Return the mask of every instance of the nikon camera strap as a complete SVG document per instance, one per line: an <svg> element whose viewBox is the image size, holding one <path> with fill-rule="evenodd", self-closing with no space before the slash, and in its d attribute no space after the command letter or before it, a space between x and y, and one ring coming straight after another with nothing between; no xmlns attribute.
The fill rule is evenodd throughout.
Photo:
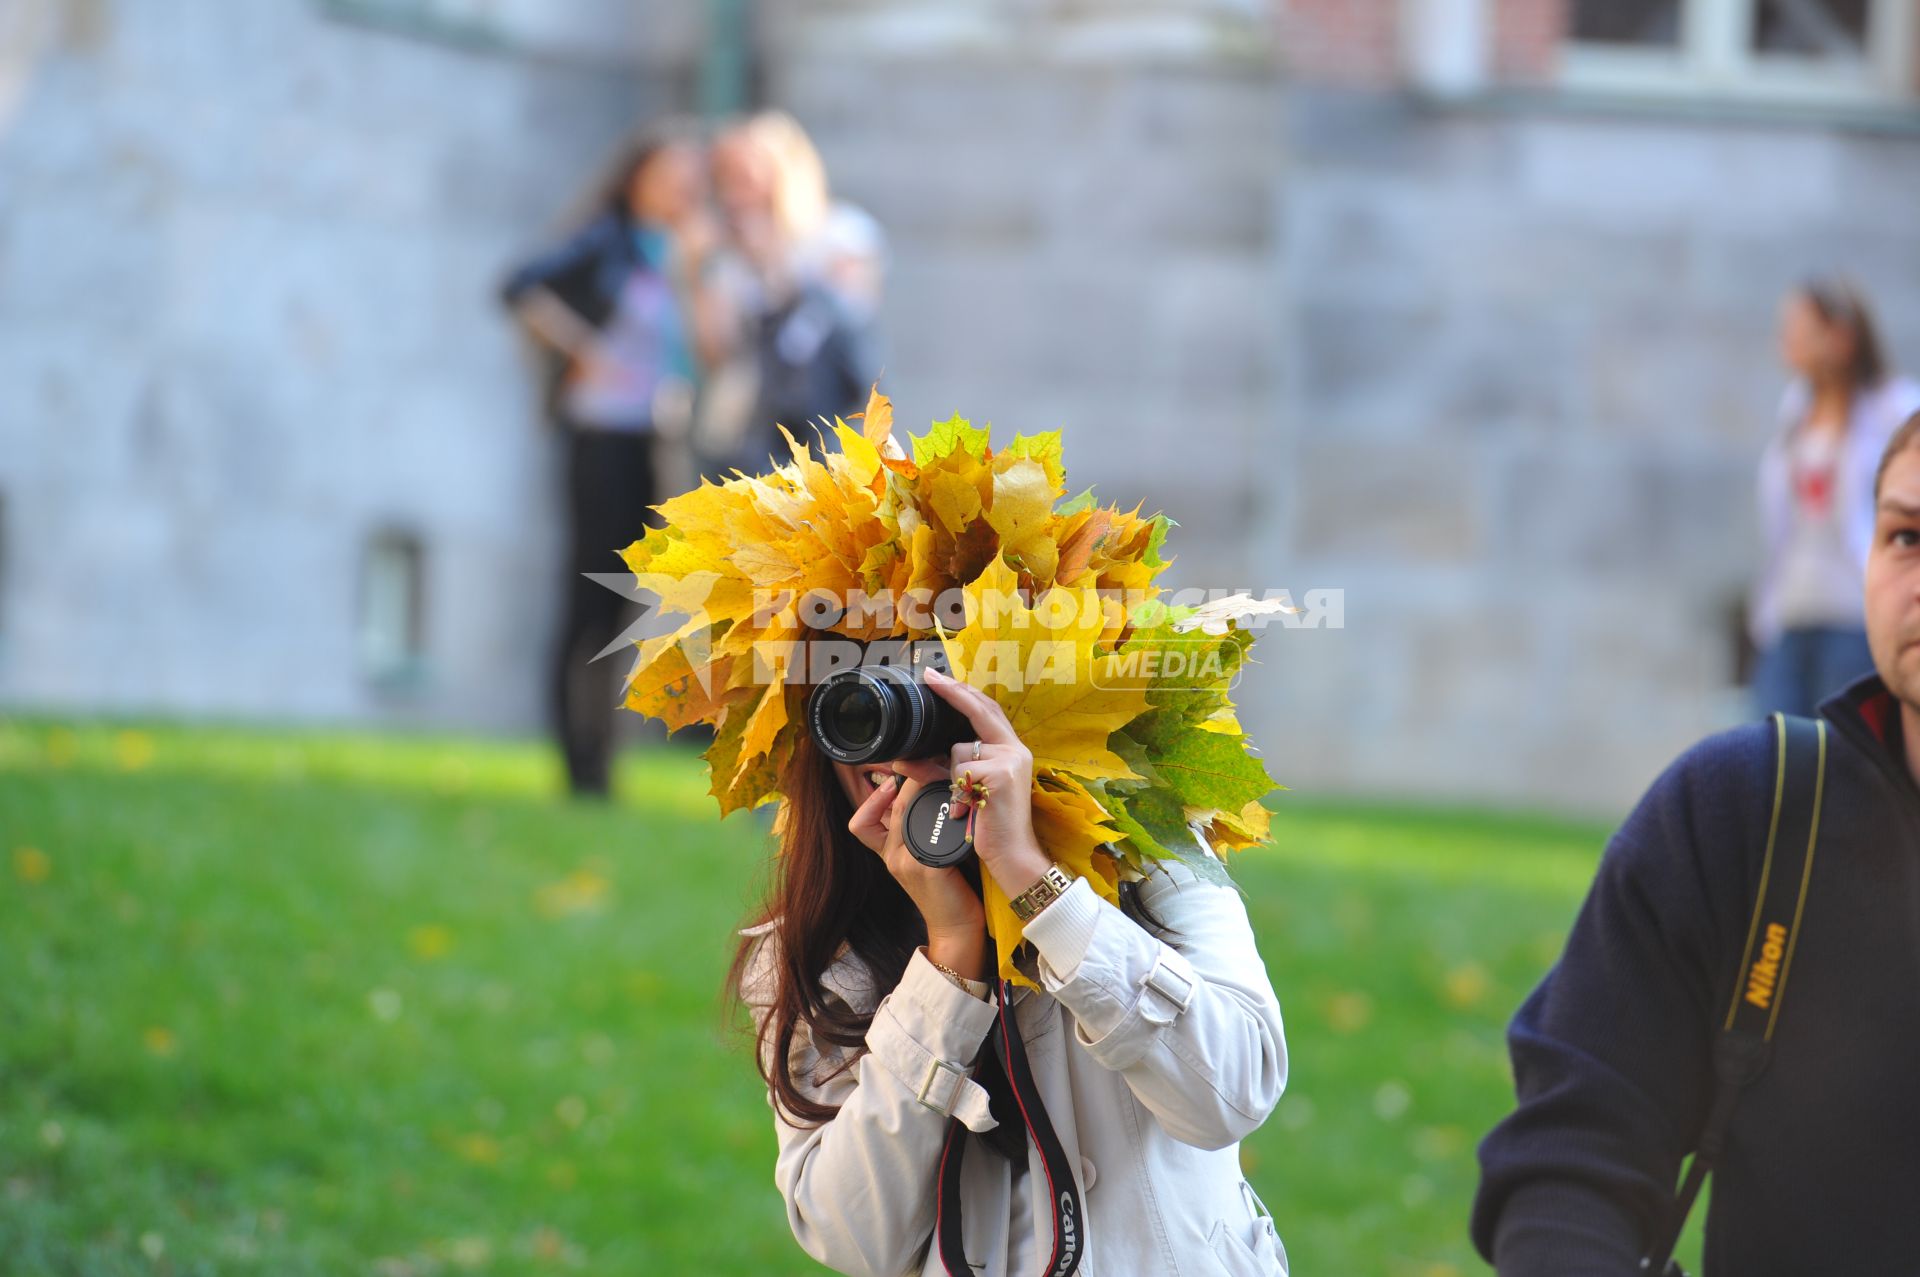
<svg viewBox="0 0 1920 1277"><path fill-rule="evenodd" d="M1011 1008L1014 986L1010 980L998 979L993 989L998 1012L987 1041L1011 1084L1025 1127L1040 1155L1048 1189L1054 1244L1041 1277L1069 1277L1077 1271L1084 1249L1084 1214L1078 1185L1032 1075L1016 1019ZM950 1118L939 1165L936 1201L936 1244L946 1270L955 1277L971 1277L972 1271L962 1249L960 1174L967 1130L957 1116Z"/></svg>
<svg viewBox="0 0 1920 1277"><path fill-rule="evenodd" d="M1726 1131L1740 1092L1763 1072L1769 1060L1804 911L1818 834L1827 752L1827 724L1822 720L1774 713L1777 747L1775 791L1759 887L1730 1006L1713 1046L1714 1094L1709 1116L1688 1171L1655 1247L1640 1260L1641 1273L1685 1277L1671 1256L1702 1184L1721 1154Z"/></svg>

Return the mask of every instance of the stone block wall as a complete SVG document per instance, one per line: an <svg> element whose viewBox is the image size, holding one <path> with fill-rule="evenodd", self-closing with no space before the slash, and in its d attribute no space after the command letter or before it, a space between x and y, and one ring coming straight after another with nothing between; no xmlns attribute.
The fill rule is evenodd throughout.
<svg viewBox="0 0 1920 1277"><path fill-rule="evenodd" d="M770 99L790 109L814 133L840 194L875 213L892 239L886 382L903 423L916 429L957 412L993 424L997 435L1062 428L1073 491L1093 483L1102 499L1166 510L1178 521L1168 582L1221 588L1259 584L1248 535L1271 479L1256 463L1276 441L1277 215L1284 151L1270 32L1258 8L1203 0L1105 5L987 3L970 5L839 0L770 9L762 33Z"/></svg>
<svg viewBox="0 0 1920 1277"><path fill-rule="evenodd" d="M1261 464L1288 477L1258 552L1308 583L1347 589L1345 631L1286 635L1258 676L1259 720L1317 747L1287 751L1287 771L1305 787L1490 798L1618 813L1685 744L1751 713L1736 679L1740 606L1759 558L1753 472L1786 378L1774 350L1775 309L1784 290L1809 272L1847 272L1874 293L1896 360L1920 369L1920 245L1906 227L1920 184L1920 136L1863 129L1528 110L1430 108L1395 93L1296 84L1287 102L1289 169L1283 187L1283 443Z"/></svg>
<svg viewBox="0 0 1920 1277"><path fill-rule="evenodd" d="M492 294L504 267L557 231L556 219L615 140L646 114L687 98L687 48L649 44L655 64L577 57L562 4L545 6L527 49L482 31L438 30L407 22L409 7L288 0L92 0L47 6L31 50L15 45L0 141L0 468L5 606L0 621L0 702L19 707L527 727L541 719L545 653L560 578L553 442L539 431L524 357ZM426 659L418 684L392 689L365 678L356 644L357 608L369 540L395 527L423 546ZM578 16L605 23L598 0Z"/></svg>

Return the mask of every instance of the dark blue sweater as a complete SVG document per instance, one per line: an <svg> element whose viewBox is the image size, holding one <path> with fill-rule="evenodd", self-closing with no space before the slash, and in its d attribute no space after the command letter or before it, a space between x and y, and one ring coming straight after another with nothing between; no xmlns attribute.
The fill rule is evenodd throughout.
<svg viewBox="0 0 1920 1277"><path fill-rule="evenodd" d="M1714 734L1686 751L1654 783L1610 841L1561 958L1515 1014L1508 1035L1519 1106L1482 1141L1471 1237L1502 1277L1625 1277L1669 1205L1683 1160L1703 1128L1712 1089L1711 1046L1733 991L1764 852L1776 770L1773 728L1764 720ZM1832 728L1818 852L1770 1066L1742 1095L1709 1193L1704 1276L1920 1274L1920 791L1905 765L1899 705L1877 676L1867 676L1819 706Z"/></svg>

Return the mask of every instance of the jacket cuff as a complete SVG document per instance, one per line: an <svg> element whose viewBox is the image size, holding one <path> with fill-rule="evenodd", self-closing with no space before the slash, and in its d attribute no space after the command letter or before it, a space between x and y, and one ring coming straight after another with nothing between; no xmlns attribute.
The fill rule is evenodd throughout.
<svg viewBox="0 0 1920 1277"><path fill-rule="evenodd" d="M1032 941L1047 965L1062 984L1073 979L1090 944L1103 902L1087 878L1078 876L1068 889L1051 901L1024 926L1023 934Z"/></svg>
<svg viewBox="0 0 1920 1277"><path fill-rule="evenodd" d="M879 1003L865 1040L874 1059L906 1087L919 1104L943 1117L952 1114L975 1132L991 1129L999 1124L990 1114L986 1089L972 1079L972 1063L994 1022L997 1006L956 986L917 948L911 956L898 986Z"/></svg>
<svg viewBox="0 0 1920 1277"><path fill-rule="evenodd" d="M991 999L992 986L985 981L960 976L961 985L970 993L983 1000ZM919 947L919 952L926 954L927 950L924 944ZM953 977L948 975L949 982L953 983Z"/></svg>
<svg viewBox="0 0 1920 1277"><path fill-rule="evenodd" d="M1538 1180L1520 1184L1509 1193L1499 1215L1487 1256L1502 1277L1542 1277L1573 1272L1631 1272L1647 1244L1636 1216L1597 1187L1573 1181Z"/></svg>

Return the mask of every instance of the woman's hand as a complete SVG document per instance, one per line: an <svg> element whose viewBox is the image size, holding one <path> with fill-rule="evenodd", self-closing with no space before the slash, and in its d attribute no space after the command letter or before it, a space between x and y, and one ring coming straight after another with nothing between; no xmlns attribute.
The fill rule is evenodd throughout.
<svg viewBox="0 0 1920 1277"><path fill-rule="evenodd" d="M952 748L943 773L954 778L955 805L949 818L966 817L970 805L963 800L959 778L970 776L986 785L989 795L973 812L972 839L983 868L1010 899L1037 883L1052 862L1037 841L1032 824L1033 756L1017 735L1003 708L986 692L929 668L925 676L926 684L971 722L979 741L967 741ZM894 764L896 771L913 765L904 761Z"/></svg>
<svg viewBox="0 0 1920 1277"><path fill-rule="evenodd" d="M901 885L921 913L929 938L931 956L972 976L977 971L984 948L985 920L983 901L961 871L951 866L934 868L921 863L905 846L902 835L906 810L927 780L900 774L901 764L895 764L895 780L873 790L859 806L849 823L850 833L883 858L889 872Z"/></svg>

